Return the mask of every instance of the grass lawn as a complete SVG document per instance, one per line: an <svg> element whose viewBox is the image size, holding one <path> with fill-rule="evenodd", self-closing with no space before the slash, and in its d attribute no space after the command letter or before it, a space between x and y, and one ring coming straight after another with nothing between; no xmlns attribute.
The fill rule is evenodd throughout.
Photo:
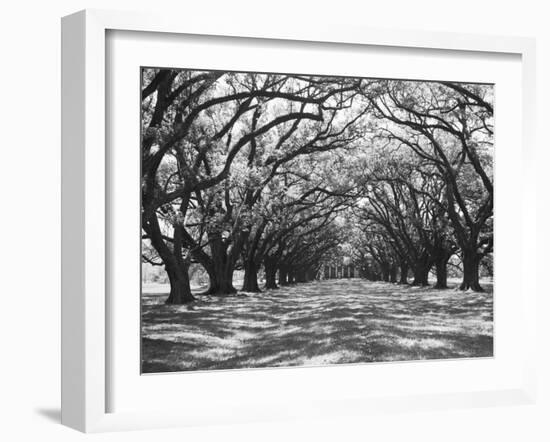
<svg viewBox="0 0 550 442"><path fill-rule="evenodd" d="M288 366L475 357L487 357L493 355L493 307L492 284L485 285L486 293L461 292L453 289L439 290L404 286L353 279L320 281L257 293L241 293L225 297L199 296L197 302L182 306L165 306L166 291L144 287L142 302L142 372L147 373L198 370Z"/></svg>

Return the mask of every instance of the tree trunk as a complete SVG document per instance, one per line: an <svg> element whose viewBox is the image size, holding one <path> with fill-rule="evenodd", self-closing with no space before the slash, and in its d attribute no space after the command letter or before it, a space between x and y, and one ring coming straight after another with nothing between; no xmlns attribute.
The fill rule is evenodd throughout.
<svg viewBox="0 0 550 442"><path fill-rule="evenodd" d="M170 283L170 294L166 301L167 304L184 304L196 300L191 293L188 271L189 265L183 260L182 256L180 231L175 230L174 245L174 250L170 250L164 241L156 215L154 215L150 218L144 220L143 225L144 229L150 237L152 244L159 254L164 264ZM173 252L177 251L177 255Z"/></svg>
<svg viewBox="0 0 550 442"><path fill-rule="evenodd" d="M248 260L250 261L245 261L244 266L245 269L244 276L242 291L249 292L259 292L261 291L258 284L257 273L257 268L256 264L254 260Z"/></svg>
<svg viewBox="0 0 550 442"><path fill-rule="evenodd" d="M277 289L278 287L276 281L276 271L277 271L276 267L272 264L271 264L266 261L264 263L266 279L266 284L265 288L268 289Z"/></svg>
<svg viewBox="0 0 550 442"><path fill-rule="evenodd" d="M431 266L424 264L416 264L413 271L414 275L414 279L411 285L420 286L428 286L428 279L429 273Z"/></svg>
<svg viewBox="0 0 550 442"><path fill-rule="evenodd" d="M214 264L211 269L207 269L210 280L210 286L206 294L213 295L220 295L236 293L236 290L233 285L233 270L232 266L228 267L223 265L219 265Z"/></svg>
<svg viewBox="0 0 550 442"><path fill-rule="evenodd" d="M382 278L383 281L385 282L389 282L390 280L390 269L389 265L385 265L385 264L381 266Z"/></svg>
<svg viewBox="0 0 550 442"><path fill-rule="evenodd" d="M165 302L167 304L185 304L194 301L195 299L191 292L188 272L188 268L174 268L171 266L164 266L168 275L170 283L170 292L169 296Z"/></svg>
<svg viewBox="0 0 550 442"><path fill-rule="evenodd" d="M400 275L399 284L408 284L408 273L409 267L407 263L401 263L400 268Z"/></svg>
<svg viewBox="0 0 550 442"><path fill-rule="evenodd" d="M396 283L397 281L397 267L394 265L392 265L390 269L390 282L392 283Z"/></svg>
<svg viewBox="0 0 550 442"><path fill-rule="evenodd" d="M233 285L233 277L235 261L236 257L242 248L242 238L240 237L235 240L230 252L228 249L228 244L219 232L209 232L208 236L210 244L211 258L205 267L209 275L210 281L210 286L207 293L211 295L222 295L236 293L237 291Z"/></svg>
<svg viewBox="0 0 550 442"><path fill-rule="evenodd" d="M374 273L371 267L367 266L366 268L365 266L365 278L370 281L374 281L375 280L374 275Z"/></svg>
<svg viewBox="0 0 550 442"><path fill-rule="evenodd" d="M447 283L447 266L448 258L444 257L439 259L436 263L436 273L437 281L435 287L439 289L444 289L448 288Z"/></svg>
<svg viewBox="0 0 550 442"><path fill-rule="evenodd" d="M303 283L307 282L307 278L306 273L304 270L300 270L296 272L295 277L295 282L299 283Z"/></svg>
<svg viewBox="0 0 550 442"><path fill-rule="evenodd" d="M463 280L460 286L460 290L466 290L470 289L477 292L484 292L483 288L479 285L479 268L480 258L476 252L472 250L463 250Z"/></svg>
<svg viewBox="0 0 550 442"><path fill-rule="evenodd" d="M288 285L288 273L286 269L286 268L281 267L280 269L279 267L279 283L281 286L285 286Z"/></svg>

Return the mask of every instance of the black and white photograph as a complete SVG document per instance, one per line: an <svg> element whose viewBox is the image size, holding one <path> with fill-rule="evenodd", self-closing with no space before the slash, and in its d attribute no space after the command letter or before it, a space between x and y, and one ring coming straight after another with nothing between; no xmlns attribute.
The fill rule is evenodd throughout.
<svg viewBox="0 0 550 442"><path fill-rule="evenodd" d="M550 345L550 301L546 282L550 261L549 146L547 124L550 113L550 28L545 3L465 0L445 8L435 0L377 2L309 0L176 2L172 1L101 0L44 2L25 0L4 4L2 34L4 60L3 79L2 258L2 441L111 442L277 442L392 441L407 442L550 442Z"/></svg>
<svg viewBox="0 0 550 442"><path fill-rule="evenodd" d="M493 357L493 250L494 84L428 80L335 76L293 73L216 71L197 68L141 67L141 239L141 334L141 374L158 373Z"/></svg>

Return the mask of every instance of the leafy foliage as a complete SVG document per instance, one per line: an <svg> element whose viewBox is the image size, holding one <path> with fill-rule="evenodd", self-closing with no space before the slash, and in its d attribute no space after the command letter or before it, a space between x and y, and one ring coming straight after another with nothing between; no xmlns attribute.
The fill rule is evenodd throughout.
<svg viewBox="0 0 550 442"><path fill-rule="evenodd" d="M280 284L317 278L322 266L336 257L351 259L372 276L391 278L398 270L413 269L415 281L427 281L426 273L435 265L444 270L450 257L459 253L465 264L464 272L468 287L482 290L470 269L492 253L493 155L493 90L491 86L448 83L206 71L142 69L142 193L143 259L147 262L163 263L173 282L181 268L186 273L190 263L198 263L208 272L212 293L232 292L232 271L243 267L253 290L257 288L257 270L264 266L266 275L278 271Z"/></svg>

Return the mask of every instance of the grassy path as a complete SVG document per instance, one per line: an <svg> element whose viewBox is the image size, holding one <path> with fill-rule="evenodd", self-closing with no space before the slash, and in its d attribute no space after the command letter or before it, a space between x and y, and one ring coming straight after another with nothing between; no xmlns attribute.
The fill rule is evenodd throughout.
<svg viewBox="0 0 550 442"><path fill-rule="evenodd" d="M493 348L493 306L492 287L485 293L475 293L410 287L353 279L315 282L256 294L242 293L227 297L200 297L198 302L184 306L167 306L163 304L164 296L154 293L145 293L142 299L142 347L143 373L192 370L328 364L492 356Z"/></svg>

